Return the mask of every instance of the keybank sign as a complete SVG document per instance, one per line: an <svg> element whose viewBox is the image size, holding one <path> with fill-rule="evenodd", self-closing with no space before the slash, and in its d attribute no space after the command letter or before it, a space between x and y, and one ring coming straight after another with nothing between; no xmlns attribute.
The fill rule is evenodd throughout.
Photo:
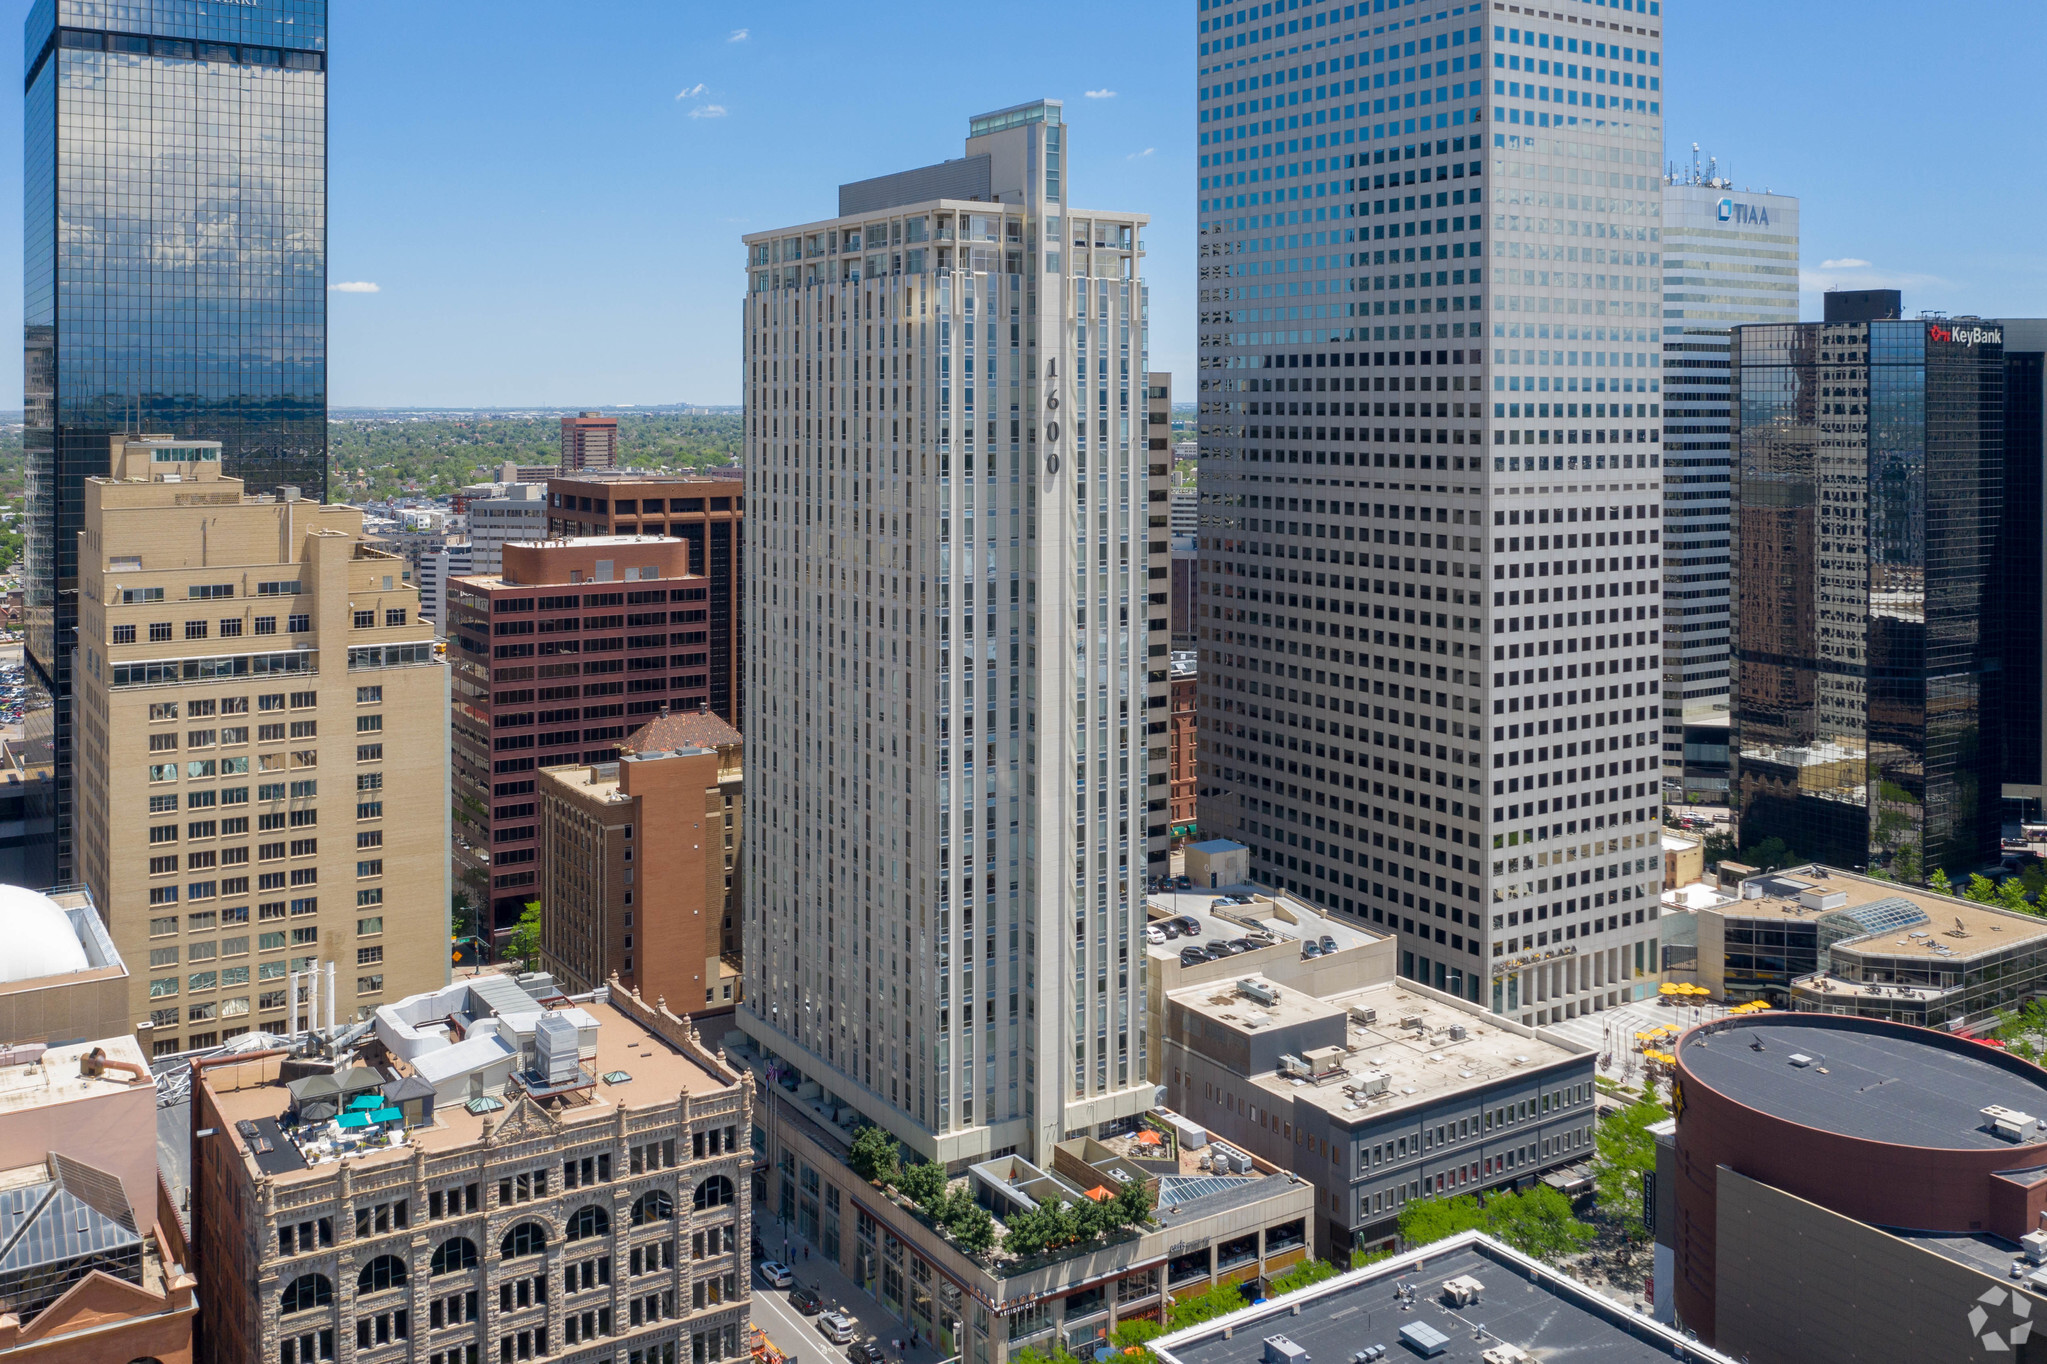
<svg viewBox="0 0 2047 1364"><path fill-rule="evenodd" d="M1738 202L1728 198L1722 198L1717 205L1718 221L1763 227L1769 227L1770 221L1767 208Z"/></svg>
<svg viewBox="0 0 2047 1364"><path fill-rule="evenodd" d="M2003 340L2001 328L1930 323L1927 329L1927 340L1963 345L2001 345Z"/></svg>

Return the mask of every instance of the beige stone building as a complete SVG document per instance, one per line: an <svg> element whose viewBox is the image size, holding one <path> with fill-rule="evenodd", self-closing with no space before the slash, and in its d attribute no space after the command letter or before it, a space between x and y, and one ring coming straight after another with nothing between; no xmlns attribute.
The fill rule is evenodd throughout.
<svg viewBox="0 0 2047 1364"><path fill-rule="evenodd" d="M365 546L359 510L245 492L240 480L221 476L218 444L156 436L114 437L110 477L87 480L79 562L77 867L131 972L131 1017L150 1055L206 1048L252 1028L289 1032L292 982L322 1022L355 1018L381 1002L441 984L447 977L447 712L445 672L400 559Z"/></svg>
<svg viewBox="0 0 2047 1364"><path fill-rule="evenodd" d="M539 784L543 964L569 992L593 989L610 977L678 1013L732 1012L741 979L736 882L742 788L741 735L706 708L657 717L624 740L618 761L542 770Z"/></svg>
<svg viewBox="0 0 2047 1364"><path fill-rule="evenodd" d="M545 977L488 975L378 1007L373 1032L353 1055L323 1060L271 1052L195 1061L193 1247L214 1281L201 1286L207 1364L376 1360L387 1364L502 1364L559 1357L630 1364L708 1364L742 1354L748 1310L752 1085L701 1044L689 1023L619 988L567 998Z"/></svg>

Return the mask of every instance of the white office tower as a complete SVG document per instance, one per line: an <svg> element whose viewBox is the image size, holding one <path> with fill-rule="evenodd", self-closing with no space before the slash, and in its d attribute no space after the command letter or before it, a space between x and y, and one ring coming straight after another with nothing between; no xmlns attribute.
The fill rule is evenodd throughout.
<svg viewBox="0 0 2047 1364"><path fill-rule="evenodd" d="M418 578L419 616L433 622L437 636L446 637L446 619L447 584L452 577L466 576L474 571L474 545L468 541L453 541L440 550L430 552L422 556Z"/></svg>
<svg viewBox="0 0 2047 1364"><path fill-rule="evenodd" d="M1148 645L1145 291L1140 279L1142 215L1067 209L1069 145L1056 100L973 118L964 158L840 187L838 216L746 237L747 567L749 826L744 883L746 987L739 1023L780 1063L929 1156L953 1163L1013 1147L1042 1160L1050 1142L1149 1107L1143 1037L1144 701Z"/></svg>
<svg viewBox="0 0 2047 1364"><path fill-rule="evenodd" d="M1730 676L1730 418L1729 327L1757 323L1796 323L1799 316L1799 202L1795 197L1735 190L1714 165L1694 166L1664 184L1663 278L1665 575L1663 773L1684 795L1719 800L1727 794Z"/></svg>
<svg viewBox="0 0 2047 1364"><path fill-rule="evenodd" d="M472 553L472 573L494 575L502 569L502 548L507 543L533 541L547 538L547 486L542 483L524 483L512 481L472 485L464 490Z"/></svg>
<svg viewBox="0 0 2047 1364"><path fill-rule="evenodd" d="M1399 934L1399 971L1531 1023L1553 1022L1654 992L1657 979L1660 532L1661 34L1656 0L1560 0L1554 10L1380 1L1273 9L1211 4L1199 14L1201 582L1195 621L1201 658L1202 831L1248 842L1257 874Z"/></svg>

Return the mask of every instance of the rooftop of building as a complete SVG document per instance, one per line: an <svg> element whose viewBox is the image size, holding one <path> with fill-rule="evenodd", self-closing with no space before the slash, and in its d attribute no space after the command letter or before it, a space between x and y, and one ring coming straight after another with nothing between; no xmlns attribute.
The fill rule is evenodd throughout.
<svg viewBox="0 0 2047 1364"><path fill-rule="evenodd" d="M1162 1364L1257 1364L1284 1358L1341 1364L1378 1345L1389 1358L1431 1357L1443 1364L1532 1364L1536 1360L1591 1364L1669 1364L1731 1364L1727 1357L1477 1232L1468 1232L1149 1342ZM1301 1352L1268 1352L1267 1341L1280 1336Z"/></svg>
<svg viewBox="0 0 2047 1364"><path fill-rule="evenodd" d="M739 473L705 472L699 473L658 471L639 469L584 469L566 470L549 478L549 482L566 484L580 482L614 484L683 484L701 487L709 485L740 485L743 479Z"/></svg>
<svg viewBox="0 0 2047 1364"><path fill-rule="evenodd" d="M18 886L0 884L0 935L9 944L6 953L0 953L0 990L43 988L64 984L63 977L78 977L87 973L124 974L126 968L85 890L60 890L46 894Z"/></svg>
<svg viewBox="0 0 2047 1364"><path fill-rule="evenodd" d="M311 1093L302 1076L287 1084L282 1056L272 1053L210 1066L204 1074L225 1125L235 1131L249 1170L279 1177L328 1177L331 1164L343 1156L359 1166L408 1159L410 1145L434 1152L473 1144L522 1104L536 1104L565 1126L607 1120L619 1109L673 1108L678 1095L712 1096L734 1084L659 1034L603 991L571 999L553 992L548 978L483 975L377 1009L373 1029L355 1040L359 1049L334 1064L332 1092ZM565 1026L577 1051L562 1070L545 1071L548 1059L536 1033ZM414 1126L380 1114L432 1094L430 1121ZM387 1107L359 1106L367 1121L343 1125L358 1109L354 1096L380 1096Z"/></svg>
<svg viewBox="0 0 2047 1364"><path fill-rule="evenodd" d="M1339 950L1378 941L1384 936L1340 919L1291 894L1249 884L1198 890L1158 890L1148 894L1147 905L1153 925L1172 918L1192 918L1199 923L1198 931L1149 946L1150 954L1176 960L1183 948L1213 941L1260 941L1260 932L1272 939L1271 947L1255 948L1251 955L1278 947L1297 952L1297 944L1331 938ZM1238 846L1219 839L1194 846L1225 852Z"/></svg>
<svg viewBox="0 0 2047 1364"><path fill-rule="evenodd" d="M0 1115L51 1105L84 1100L150 1083L147 1059L133 1036L120 1035L98 1040L41 1048L36 1044L0 1051ZM82 1063L97 1049L111 1065L88 1066Z"/></svg>
<svg viewBox="0 0 2047 1364"><path fill-rule="evenodd" d="M1996 1131L1986 1110L1994 1106L2021 1115L2047 1115L2047 1072L1997 1050L1948 1034L1872 1019L1812 1013L1728 1017L1688 1031L1677 1044L1678 1061L1691 1080L1748 1107L1799 1125L1858 1139L1926 1149L1998 1149L2016 1145ZM2026 1142L2014 1165L2039 1165L2036 1131Z"/></svg>
<svg viewBox="0 0 2047 1364"><path fill-rule="evenodd" d="M1879 880L1815 864L1803 868L1751 876L1740 882L1741 902L1717 907L1726 916L1824 918L1831 915L1843 936L1833 944L1882 955L1961 959L2009 948L2023 941L2047 938L2047 920L1892 881Z"/></svg>
<svg viewBox="0 0 2047 1364"><path fill-rule="evenodd" d="M1581 1048L1396 979L1321 997L1253 975L1247 978L1261 994L1277 995L1273 1003L1249 994L1232 981L1186 987L1169 994L1171 1001L1224 1028L1247 1034L1338 1017L1345 1022L1341 1054L1305 1056L1307 1074L1267 1071L1246 1079L1270 1094L1314 1105L1343 1120L1358 1121L1472 1087L1586 1056Z"/></svg>
<svg viewBox="0 0 2047 1364"><path fill-rule="evenodd" d="M624 753L639 755L692 750L706 750L742 744L742 735L721 717L706 709L665 712L655 717L622 742L621 748Z"/></svg>

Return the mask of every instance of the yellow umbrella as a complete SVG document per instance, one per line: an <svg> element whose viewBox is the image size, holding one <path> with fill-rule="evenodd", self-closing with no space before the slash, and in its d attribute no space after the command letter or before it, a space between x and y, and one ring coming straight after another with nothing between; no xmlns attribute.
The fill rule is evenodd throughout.
<svg viewBox="0 0 2047 1364"><path fill-rule="evenodd" d="M1679 993L1683 987L1675 983L1664 983L1659 986L1659 993L1663 995L1673 995Z"/></svg>

